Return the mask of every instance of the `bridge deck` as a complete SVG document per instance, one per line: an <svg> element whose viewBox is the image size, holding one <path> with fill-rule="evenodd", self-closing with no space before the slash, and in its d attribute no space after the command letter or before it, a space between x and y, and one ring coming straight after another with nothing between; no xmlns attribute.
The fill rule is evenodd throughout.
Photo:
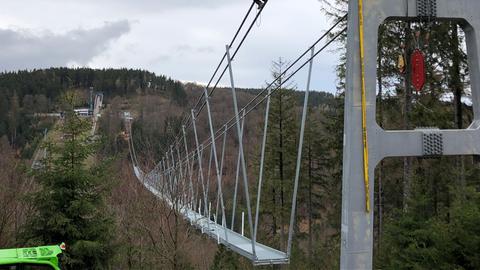
<svg viewBox="0 0 480 270"><path fill-rule="evenodd" d="M198 212L192 210L188 207L183 207L181 211L186 220L213 239L224 245L235 252L251 260L254 265L261 265L284 264L289 263L289 259L286 253L256 242L255 245L256 256L253 255L252 248L252 240L238 233L212 221ZM156 196L170 204L172 204L159 190L145 180L143 176L144 175L138 167L134 167L135 174L137 177L148 190Z"/></svg>

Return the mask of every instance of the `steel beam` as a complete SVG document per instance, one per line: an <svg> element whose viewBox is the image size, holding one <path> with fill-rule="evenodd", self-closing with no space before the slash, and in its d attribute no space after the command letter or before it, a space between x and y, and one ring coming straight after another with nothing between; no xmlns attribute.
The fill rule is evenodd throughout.
<svg viewBox="0 0 480 270"><path fill-rule="evenodd" d="M358 15L358 0L349 0L347 46L347 65L345 103L342 203L341 248L341 269L372 269L373 255L373 210L368 214L365 210L365 189L363 177L362 111L361 106L361 78ZM368 148L369 152L370 204L374 206L374 174L377 164L386 157L417 156L423 156L422 130L390 131L384 131L376 122L376 98L378 27L388 19L396 19L417 20L417 0L400 1L396 0L377 0L363 2L365 47L365 80L366 88ZM437 0L436 15L438 20L455 20L464 28L467 46L469 70L471 74L480 74L479 56L480 52L480 36L478 32L480 28L480 17L477 13L480 9L480 0ZM480 149L480 76L471 76L471 83L474 118L473 124L467 130L441 130L437 132L443 136L443 155L480 155Z"/></svg>

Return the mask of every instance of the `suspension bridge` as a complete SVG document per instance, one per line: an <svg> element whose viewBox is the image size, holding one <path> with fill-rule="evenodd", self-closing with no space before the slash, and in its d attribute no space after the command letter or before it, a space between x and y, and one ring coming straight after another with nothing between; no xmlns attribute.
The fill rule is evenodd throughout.
<svg viewBox="0 0 480 270"><path fill-rule="evenodd" d="M288 264L291 256L296 213L304 136L313 66L317 57L331 46L342 35L347 34L347 66L345 97L345 119L343 161L341 247L341 269L373 269L373 220L374 169L381 160L388 157L462 155L480 155L480 122L480 82L477 75L471 77L472 96L475 119L470 127L464 130L419 129L406 131L384 130L376 123L376 95L378 27L388 19L415 20L455 20L465 29L470 70L472 74L480 72L479 54L480 35L476 32L480 27L480 2L476 0L379 0L375 1L349 0L348 14L337 21L316 41L305 49L289 66L261 91L240 108L237 98L238 91L235 84L234 61L263 10L268 7L268 2L256 0L251 4L202 94L189 112L184 115L181 130L161 160L150 171L144 171L139 164L132 137L131 118L125 119L129 135L130 154L135 175L148 190L184 216L189 223L216 241L250 260L255 265ZM299 126L297 155L294 179L286 247L282 250L259 243L259 226L262 203L262 194L271 98L280 87L274 87L282 77L283 85L304 68L308 74ZM247 117L255 110L263 110L263 129L259 157L259 166L249 166L246 161L244 132ZM231 119L218 126L213 118L211 101L220 82L225 75L229 80L233 106ZM225 186L224 176L226 149L230 149L237 158L233 190ZM244 212L239 210L239 197L244 199ZM239 146L228 148L227 140L232 140ZM208 131L208 136L200 138L199 129ZM253 169L258 170L252 180ZM257 6L258 13L253 12ZM214 176L210 182L211 172Z"/></svg>

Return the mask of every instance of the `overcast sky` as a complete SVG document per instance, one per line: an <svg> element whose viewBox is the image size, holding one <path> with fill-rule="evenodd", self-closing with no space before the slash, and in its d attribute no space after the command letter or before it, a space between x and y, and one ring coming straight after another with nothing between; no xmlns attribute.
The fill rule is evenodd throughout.
<svg viewBox="0 0 480 270"><path fill-rule="evenodd" d="M0 11L0 71L67 66L85 66L95 68L121 67L145 69L183 81L207 82L251 2L250 0L15 0L0 0L2 7ZM321 13L321 3L317 0L270 0L257 24L234 62L235 83L241 87L261 87L270 79L270 62L279 57L294 59L325 31L332 22ZM330 51L320 55L314 67L313 86L316 90L335 91L335 80L334 71L337 55ZM304 88L306 77L305 72L294 78L300 90ZM222 84L228 84L225 79Z"/></svg>

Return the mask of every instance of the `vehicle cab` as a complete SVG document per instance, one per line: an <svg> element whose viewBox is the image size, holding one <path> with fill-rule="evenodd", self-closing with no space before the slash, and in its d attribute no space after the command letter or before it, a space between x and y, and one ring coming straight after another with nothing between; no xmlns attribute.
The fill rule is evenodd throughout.
<svg viewBox="0 0 480 270"><path fill-rule="evenodd" d="M61 245L45 246L26 248L0 249L0 270L60 270L58 255L59 256L65 248L65 244L62 243Z"/></svg>

